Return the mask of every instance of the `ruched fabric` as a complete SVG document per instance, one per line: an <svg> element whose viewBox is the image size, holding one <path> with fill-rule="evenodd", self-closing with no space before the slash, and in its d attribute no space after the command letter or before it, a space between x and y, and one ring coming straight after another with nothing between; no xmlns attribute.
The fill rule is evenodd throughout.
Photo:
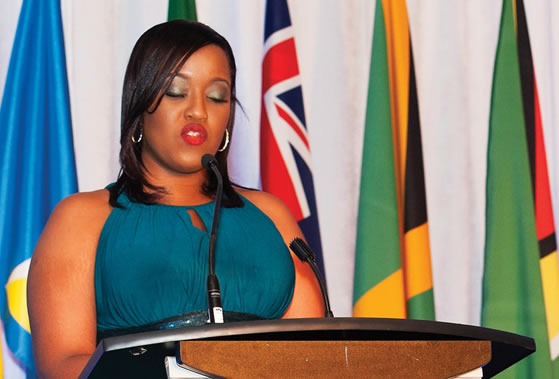
<svg viewBox="0 0 559 379"><path fill-rule="evenodd" d="M132 202L123 194L118 198L124 209L115 208L109 216L100 235L95 266L95 283L98 331L141 326L186 313L207 309L206 290L206 280L208 272L208 247L214 209L214 202L195 206L148 205ZM215 269L221 285L223 311L247 313L264 318L280 318L291 302L295 278L293 262L288 249L272 221L252 203L243 197L244 206L240 208L222 208L216 246ZM200 217L208 232L203 231L192 224L189 209L195 211Z"/></svg>

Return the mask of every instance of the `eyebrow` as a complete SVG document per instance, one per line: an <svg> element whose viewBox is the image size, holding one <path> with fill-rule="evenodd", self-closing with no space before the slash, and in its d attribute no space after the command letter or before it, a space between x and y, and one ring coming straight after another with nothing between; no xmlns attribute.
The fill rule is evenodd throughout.
<svg viewBox="0 0 559 379"><path fill-rule="evenodd" d="M228 87L232 87L231 86L228 80L225 79L220 77L216 77L211 80L213 82L221 82L225 83ZM186 75L179 73L177 73L176 76L186 80L190 79L190 77Z"/></svg>

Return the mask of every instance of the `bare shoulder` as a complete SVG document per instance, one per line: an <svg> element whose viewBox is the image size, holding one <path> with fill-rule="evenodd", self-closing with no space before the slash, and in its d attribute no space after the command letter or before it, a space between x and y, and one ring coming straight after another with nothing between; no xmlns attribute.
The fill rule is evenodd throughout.
<svg viewBox="0 0 559 379"><path fill-rule="evenodd" d="M48 255L49 256L61 254L65 251L72 254L88 246L91 252L91 247L96 246L98 238L106 220L112 209L108 202L109 198L109 191L104 189L95 191L72 194L59 202L52 212L39 240L35 250L34 256ZM72 252L67 248L72 246L78 248Z"/></svg>
<svg viewBox="0 0 559 379"><path fill-rule="evenodd" d="M257 190L237 189L238 192L249 200L270 218L275 221L277 218L282 219L286 218L289 219L294 219L289 209L285 203L277 197L267 192Z"/></svg>
<svg viewBox="0 0 559 379"><path fill-rule="evenodd" d="M104 224L112 209L109 203L109 191L105 189L94 191L73 194L63 199L55 208L50 216L49 223L68 222L70 227L76 227L83 226L87 229L100 229Z"/></svg>
<svg viewBox="0 0 559 379"><path fill-rule="evenodd" d="M104 189L95 191L72 194L59 202L51 213L49 218L39 238L32 257L31 266L31 271L35 271L38 264L45 268L54 266L58 268L61 263L68 266L74 262L90 263L94 261L98 240L102 229L112 209L108 202L109 198L109 191Z"/></svg>
<svg viewBox="0 0 559 379"><path fill-rule="evenodd" d="M245 197L271 219L287 244L292 238L303 236L294 217L286 204L279 198L271 194L261 191L255 190L237 189L238 192Z"/></svg>
<svg viewBox="0 0 559 379"><path fill-rule="evenodd" d="M59 215L72 214L80 214L86 217L105 214L110 212L112 208L109 204L109 191L105 189L89 192L83 192L72 194L60 201L53 212L53 214Z"/></svg>

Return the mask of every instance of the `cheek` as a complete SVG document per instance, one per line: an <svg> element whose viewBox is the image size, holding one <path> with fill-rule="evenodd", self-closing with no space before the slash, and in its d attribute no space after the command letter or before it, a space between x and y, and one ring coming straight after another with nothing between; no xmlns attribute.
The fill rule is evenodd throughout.
<svg viewBox="0 0 559 379"><path fill-rule="evenodd" d="M157 124L153 119L146 122L145 120L144 125L144 137L146 141L150 144L152 144L156 143L157 137L160 133L158 133L158 129Z"/></svg>
<svg viewBox="0 0 559 379"><path fill-rule="evenodd" d="M161 154L169 147L170 139L169 128L167 128L160 122L162 121L155 118L151 118L148 122L144 122L144 140L145 142L144 147L145 147L153 154Z"/></svg>
<svg viewBox="0 0 559 379"><path fill-rule="evenodd" d="M174 121L175 115L170 111L166 111L162 109L158 109L155 113L145 116L144 121L144 134L147 134L148 136L155 137L158 135L162 135L170 133L173 131Z"/></svg>
<svg viewBox="0 0 559 379"><path fill-rule="evenodd" d="M225 108L227 109L220 109L215 113L216 117L215 118L217 123L224 129L226 128L229 120L230 113L231 113L229 108Z"/></svg>

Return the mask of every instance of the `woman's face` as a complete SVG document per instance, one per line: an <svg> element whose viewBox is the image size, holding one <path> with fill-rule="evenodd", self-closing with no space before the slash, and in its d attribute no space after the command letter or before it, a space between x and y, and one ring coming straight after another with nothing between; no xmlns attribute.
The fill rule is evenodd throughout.
<svg viewBox="0 0 559 379"><path fill-rule="evenodd" d="M231 75L226 54L217 45L208 45L194 52L180 69L154 113L145 113L143 127L144 139L142 143L142 158L144 164L150 173L155 174L161 170L173 175L193 173L201 170L201 158L206 152L214 155L221 145L231 108Z"/></svg>

